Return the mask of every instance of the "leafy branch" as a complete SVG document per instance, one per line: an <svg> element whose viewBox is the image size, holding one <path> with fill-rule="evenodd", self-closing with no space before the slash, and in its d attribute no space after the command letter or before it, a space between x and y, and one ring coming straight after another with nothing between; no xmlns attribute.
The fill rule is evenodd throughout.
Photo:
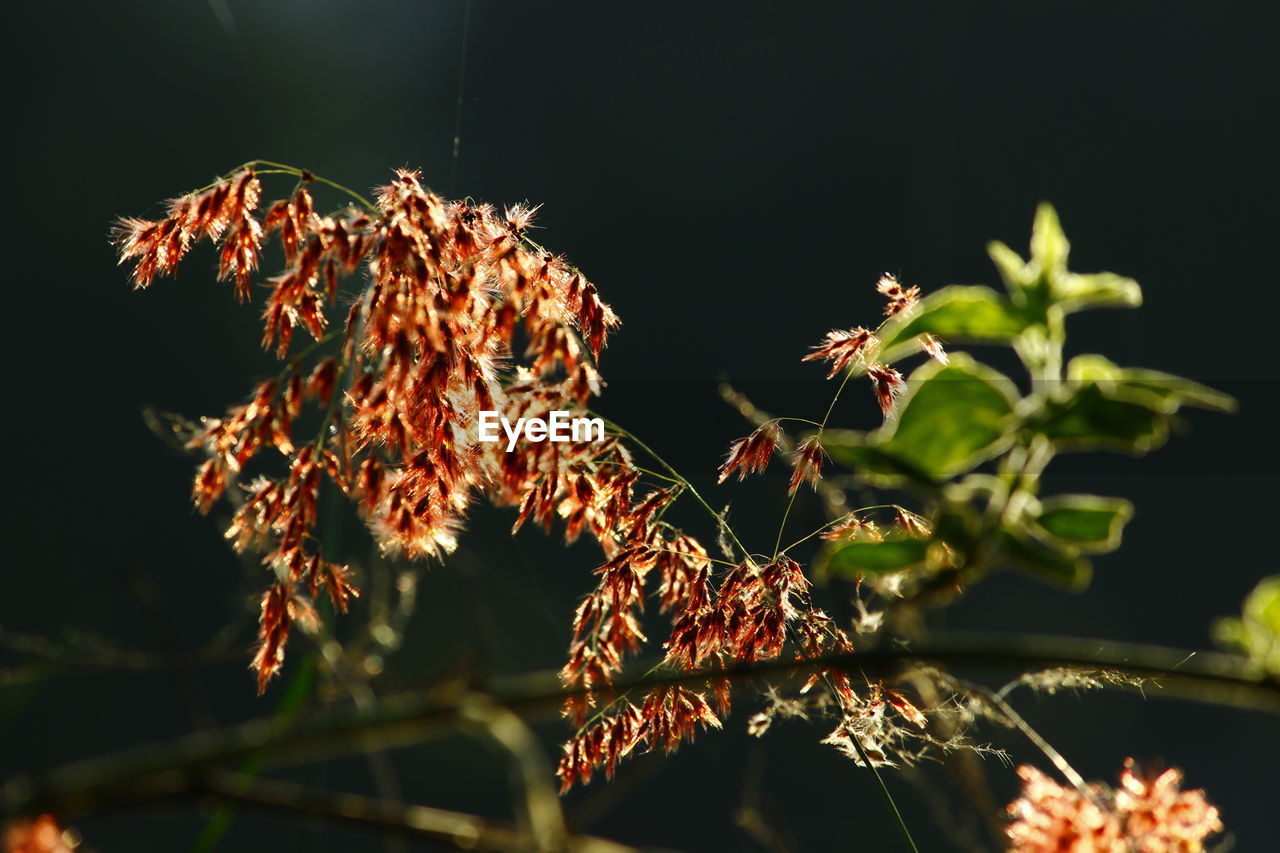
<svg viewBox="0 0 1280 853"><path fill-rule="evenodd" d="M873 358L887 364L910 354L939 337L952 341L1011 346L1027 370L1031 389L1023 396L1014 380L962 353L927 363L912 373L895 417L873 433L827 430L822 444L829 453L874 486L912 490L927 502L921 514L932 521L927 534L835 543L827 547L818 562L837 575L854 576L910 572L917 582L943 570L969 582L1007 564L1059 585L1080 590L1090 581L1090 555L1115 550L1134 508L1124 499L1089 495L1039 496L1040 476L1058 454L1089 449L1143 455L1163 443L1175 415L1184 406L1231 412L1232 398L1187 379L1145 369L1121 368L1098 354L1079 355L1063 365L1066 315L1087 308L1140 305L1142 292L1134 281L1109 273L1078 275L1067 270L1068 244L1052 208L1043 204L1037 213L1028 261L998 242L988 248L1009 292L1005 296L986 286L952 286L941 289L899 313L881 328ZM850 371L870 369L867 356Z"/></svg>

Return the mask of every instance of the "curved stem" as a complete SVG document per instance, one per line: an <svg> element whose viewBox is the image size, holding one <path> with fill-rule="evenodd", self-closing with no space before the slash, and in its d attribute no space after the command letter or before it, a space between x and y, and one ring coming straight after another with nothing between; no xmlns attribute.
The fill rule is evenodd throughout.
<svg viewBox="0 0 1280 853"><path fill-rule="evenodd" d="M745 557L749 558L750 554L721 514L715 511L690 482L654 450L630 432L609 419L600 416L607 426L619 435L626 438L644 451L669 472L671 476L686 487L689 492L716 521L719 528L727 534ZM599 416L598 413L588 411L591 414Z"/></svg>
<svg viewBox="0 0 1280 853"><path fill-rule="evenodd" d="M631 467L640 472L667 482L683 486L687 485L683 480L640 466L632 464Z"/></svg>
<svg viewBox="0 0 1280 853"><path fill-rule="evenodd" d="M847 370L830 403L821 421L818 425L817 436L819 443L828 421L844 389L853 375L853 370ZM791 494L776 536L772 560L776 561L781 552L781 544L785 529L797 495L799 491L798 486Z"/></svg>
<svg viewBox="0 0 1280 853"><path fill-rule="evenodd" d="M349 196L359 203L369 212L379 216L381 212L369 199L349 188L308 170L286 164L260 159L256 159L241 164L230 170L213 183L192 191L192 194L204 192L242 170L264 165L267 169L255 170L255 174L286 174L304 180L320 182Z"/></svg>
<svg viewBox="0 0 1280 853"><path fill-rule="evenodd" d="M916 515L897 504L881 504L862 507L848 511L845 515L832 519L825 524L784 548L779 552L779 556L788 552L792 549L825 531L829 528L839 523L849 516L859 513L880 509L892 509Z"/></svg>
<svg viewBox="0 0 1280 853"><path fill-rule="evenodd" d="M349 188L317 174L311 171L290 165L261 159L257 159L241 166L240 168L250 167L254 165L261 165L278 169L284 173L311 180L321 183L346 194L358 202L370 212L376 215L382 213L373 203L362 195Z"/></svg>
<svg viewBox="0 0 1280 853"><path fill-rule="evenodd" d="M823 424L819 422L804 418L785 416L769 418L771 420L781 422L792 422L801 423L820 428L822 428Z"/></svg>

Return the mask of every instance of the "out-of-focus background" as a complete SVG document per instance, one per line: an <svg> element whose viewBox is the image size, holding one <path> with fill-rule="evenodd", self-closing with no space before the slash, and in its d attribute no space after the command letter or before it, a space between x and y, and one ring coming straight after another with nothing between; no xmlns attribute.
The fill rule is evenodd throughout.
<svg viewBox="0 0 1280 853"><path fill-rule="evenodd" d="M258 315L216 282L207 248L147 293L132 293L105 237L115 215L156 213L158 203L253 157L287 161L360 189L386 181L393 166L418 166L438 192L498 203L541 202L539 240L586 270L625 322L604 356L605 409L727 503L741 528L772 532L783 507L780 478L739 489L709 487L722 452L746 427L717 397L715 380L730 377L774 413L819 417L832 391L800 357L830 328L875 323L882 306L871 285L885 269L925 288L996 280L983 246L996 238L1024 251L1035 203L1053 201L1073 242L1072 267L1129 274L1145 286L1142 310L1086 313L1070 320L1070 348L1209 381L1242 401L1236 417L1190 413L1185 433L1145 460L1083 456L1066 461L1047 486L1129 496L1138 507L1121 551L1098 559L1093 587L1075 596L1009 573L983 584L939 622L949 628L1041 631L1207 648L1212 619L1235 612L1259 576L1275 571L1277 346L1275 107L1280 8L1268 3L517 3L471 0L465 45L463 2L156 1L18 4L8 10L5 341L6 503L0 626L64 643L201 650L221 635L228 653L190 673L44 664L10 651L0 661L0 777L274 712L313 652L295 637L287 674L259 699L246 664L254 626L250 600L266 577L237 559L187 498L193 461L159 442L140 416L145 406L192 415L220 413L274 368L258 346ZM755 741L742 732L754 700L744 694L724 733L707 733L672 757L650 756L564 801L575 827L628 842L694 851L766 849L735 820L747 801L793 850L893 849L893 832L867 776L820 741L825 728L792 722ZM560 665L574 602L588 589L597 554L585 543L566 550L537 530L507 537L513 513L482 509L448 565L422 566L417 615L374 687L388 691L425 685L445 673L515 673ZM1274 833L1276 721L1260 714L1116 693L1019 700L1020 710L1089 778L1114 779L1125 756L1177 765L1218 804L1241 850L1263 850ZM454 738L391 754L391 778L405 800L504 818L511 813L501 758L477 742ZM103 852L188 850L212 811L189 803L78 821L90 847ZM237 812L220 850L376 850L383 839L313 823ZM285 776L332 790L378 791L366 760L320 761ZM948 849L918 792L891 772L891 786L925 850ZM867 429L879 418L869 393L847 393L834 422ZM1010 733L982 732L1021 761L1044 762ZM366 580L375 570L356 526L344 531ZM1013 773L991 764L999 796L1014 795ZM551 749L568 728L553 719L537 729ZM819 508L804 502L793 529L816 527Z"/></svg>

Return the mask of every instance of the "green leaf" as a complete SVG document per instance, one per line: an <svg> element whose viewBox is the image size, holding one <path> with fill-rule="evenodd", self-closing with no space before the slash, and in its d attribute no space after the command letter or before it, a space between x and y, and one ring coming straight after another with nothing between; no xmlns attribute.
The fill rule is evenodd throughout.
<svg viewBox="0 0 1280 853"><path fill-rule="evenodd" d="M1089 382L1105 382L1119 380L1123 375L1124 371L1108 359L1100 354L1084 354L1071 359L1066 368L1066 374L1069 381L1080 383Z"/></svg>
<svg viewBox="0 0 1280 853"><path fill-rule="evenodd" d="M1015 252L1002 243L996 242L989 244L988 251L999 272L1015 304L1023 310L1028 318L1043 322L1053 301L1052 294L1054 281L1066 273L1066 264L1070 246L1063 233L1055 210L1049 204L1040 204L1037 209L1030 245L1031 257L1026 262Z"/></svg>
<svg viewBox="0 0 1280 853"><path fill-rule="evenodd" d="M900 402L900 414L883 429L878 437L882 449L901 459L905 459L936 481L944 480L965 471L1000 449L1009 435L1009 426L1017 398L1016 388L1006 377L963 354L956 354L949 365L930 362L914 372L909 381L909 390Z"/></svg>
<svg viewBox="0 0 1280 853"><path fill-rule="evenodd" d="M1186 405L1226 412L1235 411L1236 401L1229 396L1192 380L1153 370L1118 367L1101 355L1090 354L1076 357L1067 365L1067 375L1070 380L1081 382L1113 383L1154 395L1176 407Z"/></svg>
<svg viewBox="0 0 1280 853"><path fill-rule="evenodd" d="M1002 243L989 243L988 251L1015 303L1029 319L1045 323L1053 307L1064 313L1099 307L1136 307L1142 303L1141 289L1135 281L1112 273L1074 274L1066 269L1070 245L1063 232L1055 210L1049 204L1041 204L1037 209L1030 246L1031 256L1027 262Z"/></svg>
<svg viewBox="0 0 1280 853"><path fill-rule="evenodd" d="M864 433L850 430L828 430L823 433L822 443L824 450L834 459L850 468L861 477L881 486L892 488L908 483L925 487L932 487L938 485L935 480L907 459L903 459L875 445L871 437Z"/></svg>
<svg viewBox="0 0 1280 853"><path fill-rule="evenodd" d="M931 544L930 540L915 538L897 538L879 542L865 541L853 541L833 546L826 561L827 568L839 576L852 576L860 573L883 574L895 572L924 564L928 557Z"/></svg>
<svg viewBox="0 0 1280 853"><path fill-rule="evenodd" d="M1044 580L1076 590L1084 589L1091 579L1092 567L1088 560L1075 554L1052 547L1029 535L1005 531L1001 537L1006 555L1020 568Z"/></svg>
<svg viewBox="0 0 1280 853"><path fill-rule="evenodd" d="M1033 271L1029 271L1026 261L1016 252L1000 241L992 241L987 247L989 256L996 267L1002 280L1011 296L1017 299L1021 298L1024 290L1032 284L1037 276Z"/></svg>
<svg viewBox="0 0 1280 853"><path fill-rule="evenodd" d="M997 343L1009 342L1025 329L1027 321L1009 300L989 287L953 285L932 293L915 306L889 320L879 332L880 346L877 360L890 363L919 349L918 336L925 333L939 336L944 342Z"/></svg>
<svg viewBox="0 0 1280 853"><path fill-rule="evenodd" d="M1072 359L1067 366L1067 379L1077 382L1096 382L1103 386L1112 385L1155 396L1165 402L1171 412L1183 405L1230 413L1237 409L1236 401L1228 395L1192 380L1153 370L1119 367L1101 355L1087 354Z"/></svg>
<svg viewBox="0 0 1280 853"><path fill-rule="evenodd" d="M1119 546L1123 527L1132 518L1133 506L1128 500L1089 495L1063 495L1041 500L1040 512L1034 523L1043 531L1059 542L1083 551L1098 552L1112 551Z"/></svg>
<svg viewBox="0 0 1280 853"><path fill-rule="evenodd" d="M1108 272L1087 275L1067 274L1055 281L1053 296L1056 303L1067 313L1089 308L1110 307L1139 307L1142 303L1142 293L1137 281Z"/></svg>
<svg viewBox="0 0 1280 853"><path fill-rule="evenodd" d="M1176 400L1179 405L1185 405L1228 413L1233 412L1237 409L1236 400L1231 396L1191 380L1158 371L1142 369L1124 369L1124 383L1130 387L1147 390Z"/></svg>
<svg viewBox="0 0 1280 853"><path fill-rule="evenodd" d="M1280 678L1280 574L1262 579L1246 599L1241 617L1217 620L1213 627L1214 639L1221 645L1237 648L1248 656L1253 665Z"/></svg>
<svg viewBox="0 0 1280 853"><path fill-rule="evenodd" d="M1095 382L1070 387L1065 396L1047 400L1040 411L1028 417L1027 426L1051 439L1059 450L1107 449L1142 454L1162 444L1167 434L1167 411L1159 397L1118 386L1104 388Z"/></svg>
<svg viewBox="0 0 1280 853"><path fill-rule="evenodd" d="M1066 271L1070 245L1061 227L1059 219L1053 206L1047 203L1041 203L1037 208L1030 244L1031 261L1048 279L1053 280Z"/></svg>

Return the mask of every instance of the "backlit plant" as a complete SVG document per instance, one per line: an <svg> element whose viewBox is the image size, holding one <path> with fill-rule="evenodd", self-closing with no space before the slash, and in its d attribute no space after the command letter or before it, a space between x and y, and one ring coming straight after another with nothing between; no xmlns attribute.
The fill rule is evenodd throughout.
<svg viewBox="0 0 1280 853"><path fill-rule="evenodd" d="M923 660L883 679L858 672L858 654L922 637L922 608L946 604L994 571L1011 567L1076 590L1090 580L1090 556L1115 549L1134 509L1124 499L1088 494L1043 494L1040 477L1059 454L1091 449L1142 455L1162 444L1183 406L1231 411L1231 399L1196 382L1086 354L1065 361L1066 317L1083 309L1139 306L1139 285L1111 273L1077 274L1068 270L1068 244L1050 206L1037 212L1028 260L998 242L989 251L1005 287L951 286L926 295L886 274L876 286L887 302L882 324L831 331L803 360L824 362L836 390L820 420L769 416L729 388L725 395L756 423L754 431L730 445L719 481L789 465L790 503L774 537L750 542L688 479L617 423L600 442L489 444L476 440L479 412L497 410L513 420L565 409L584 417L600 387L599 358L617 318L581 271L527 238L534 210L444 200L424 187L417 172L400 171L370 202L332 183L360 204L324 216L307 187L320 179L305 170L257 161L170 203L165 219L121 221L115 241L139 288L174 270L195 243L206 239L220 247L219 273L246 300L267 238L279 240L286 270L267 281L263 343L285 362L277 376L257 384L246 402L195 427L188 443L205 455L192 494L203 512L226 495L236 509L227 535L238 550L260 552L267 571L254 667L260 692L281 668L291 629L315 630L321 593L344 613L357 593L357 573L321 545L320 494L334 489L355 504L385 552L448 559L472 502L483 500L515 508L515 529L530 521L574 540L587 533L603 551L592 586L571 620L563 711L574 727L557 771L564 791L642 749L674 749L727 714L737 666L794 660L793 679L776 678L746 723L756 735L784 716L829 718L828 742L872 772L955 750L994 752L966 735L983 716L1022 725L1004 701ZM1024 767L1025 794L1011 806L1010 849L1194 850L1222 824L1197 792L1180 792L1176 771L1149 779L1128 768L1118 789L1086 784L1052 748L1041 747L1071 787ZM850 382L866 382L883 414L884 425L868 434L836 428L837 401ZM804 486L817 490L829 521L784 546L791 507ZM1120 674L1076 668L1028 674L1021 683L1046 689L1124 679ZM1026 375L1010 378L953 347L959 343L1011 347ZM707 512L710 536L701 541L663 518L676 500L692 501ZM834 578L853 582L857 618L842 624L817 604L851 586L814 587ZM640 686L620 681L626 662L650 647L662 654ZM299 180L290 196L261 207L262 178L284 173ZM876 506L854 506L868 486L892 491ZM894 365L921 352L927 360L905 378ZM806 566L797 553L817 540L822 546Z"/></svg>

